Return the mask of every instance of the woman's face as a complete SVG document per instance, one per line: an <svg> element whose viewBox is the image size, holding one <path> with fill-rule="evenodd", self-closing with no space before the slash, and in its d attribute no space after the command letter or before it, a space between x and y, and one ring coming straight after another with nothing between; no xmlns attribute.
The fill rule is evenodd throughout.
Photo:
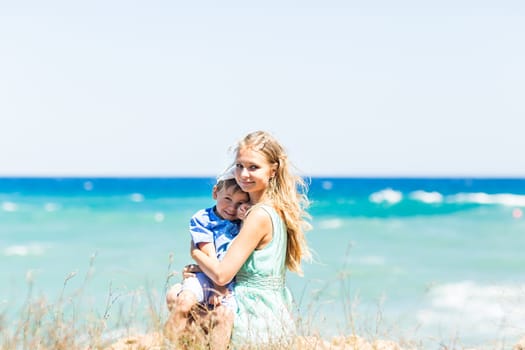
<svg viewBox="0 0 525 350"><path fill-rule="evenodd" d="M249 148L242 148L237 151L235 175L236 180L242 190L251 194L261 194L266 190L269 181L275 174L274 166L270 165L262 153L253 150Z"/></svg>

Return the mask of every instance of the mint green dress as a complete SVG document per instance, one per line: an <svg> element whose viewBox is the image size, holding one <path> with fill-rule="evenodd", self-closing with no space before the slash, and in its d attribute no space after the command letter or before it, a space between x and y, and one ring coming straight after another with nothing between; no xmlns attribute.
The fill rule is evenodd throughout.
<svg viewBox="0 0 525 350"><path fill-rule="evenodd" d="M274 208L266 205L260 205L271 217L273 228L272 241L261 250L255 250L243 265L236 276L234 288L234 292L238 307L235 317L232 335L232 344L234 349L255 348L259 345L266 345L274 343L284 343L292 341L296 331L292 313L292 297L285 283L286 270L285 261L287 246L287 234L285 224Z"/></svg>

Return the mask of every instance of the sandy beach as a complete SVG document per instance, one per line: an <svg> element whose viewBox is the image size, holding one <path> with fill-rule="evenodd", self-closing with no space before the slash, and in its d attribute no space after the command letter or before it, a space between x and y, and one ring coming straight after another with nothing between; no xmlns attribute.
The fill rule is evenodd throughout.
<svg viewBox="0 0 525 350"><path fill-rule="evenodd" d="M356 335L350 335L345 337L343 336L335 337L329 340L324 339L314 336L305 336L297 337L292 346L283 348L277 347L270 347L270 349L318 350L408 350L425 349L415 344L403 344L390 340L380 339L371 341ZM124 338L119 340L108 347L104 350L125 350L170 349L173 345L160 333L150 333ZM525 350L525 336L519 342L510 347L505 347L505 349L520 350ZM458 345L457 347L447 348L449 347L440 347L444 349L478 350L482 348L473 348L463 347Z"/></svg>
<svg viewBox="0 0 525 350"><path fill-rule="evenodd" d="M282 348L278 346L272 346L268 349L286 349L309 350L345 350L349 349L356 350L394 350L411 349L389 340L377 340L370 342L361 337L354 335L344 337L337 337L330 340L324 340L316 336L304 337L297 337L295 341L291 347L287 346ZM149 334L139 335L121 339L108 347L104 350L128 350L163 349L169 348L173 345L159 333L151 333Z"/></svg>

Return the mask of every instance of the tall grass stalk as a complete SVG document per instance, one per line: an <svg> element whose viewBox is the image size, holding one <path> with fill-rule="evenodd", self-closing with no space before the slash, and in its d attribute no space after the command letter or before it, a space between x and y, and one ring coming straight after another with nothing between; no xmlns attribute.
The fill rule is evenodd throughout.
<svg viewBox="0 0 525 350"><path fill-rule="evenodd" d="M87 311L84 304L86 297L85 290L93 274L94 263L96 255L92 255L87 273L79 289L68 292L70 282L79 276L77 272L71 272L64 279L62 287L56 300L51 302L45 297L34 294L34 277L31 271L26 274L27 292L20 308L15 310L9 303L5 303L0 311L0 349L5 350L33 349L38 350L92 350L193 349L197 350L214 349L205 328L213 326L213 318L203 318L203 323L193 323L176 345L163 335L163 327L168 315L165 300L165 293L176 273L171 271L173 258L170 254L167 275L164 286L164 295L154 291L140 290L125 294L120 292L110 284L106 300L100 305L103 310L99 313L95 307ZM320 312L319 304L323 301L321 297L329 283L324 280L325 286L312 294L311 303L307 308L306 316L298 317L297 322L300 336L278 344L269 344L265 347L257 346L256 350L337 350L341 349L362 350L426 350L424 344L430 343L412 339L395 339L398 329L388 326L382 312L382 299L378 304L373 326L369 332L356 326L363 321L356 311L359 301L351 285L351 274L348 266L343 265L336 281L342 294L342 310L345 314L345 324L340 334L327 339L322 336L320 330L315 328L313 321L323 317ZM465 350L458 338L445 340L437 338L430 341L433 349L446 350ZM299 299L299 307L306 293L306 287ZM503 349L495 345L494 350Z"/></svg>

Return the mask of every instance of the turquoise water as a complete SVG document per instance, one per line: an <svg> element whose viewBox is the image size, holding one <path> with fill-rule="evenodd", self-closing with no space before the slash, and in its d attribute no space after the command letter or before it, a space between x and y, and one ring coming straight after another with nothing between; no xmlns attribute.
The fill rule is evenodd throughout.
<svg viewBox="0 0 525 350"><path fill-rule="evenodd" d="M510 348L525 331L525 179L434 179L312 178L310 188L314 229L306 235L314 253L314 261L304 265L305 277L289 274L288 281L308 331L330 335L347 334L353 330L365 336L397 339L401 337L427 339L434 345L458 338L466 346L505 344ZM211 197L212 178L172 178L58 179L0 178L0 272L2 276L0 299L3 309L12 308L30 291L35 296L44 295L54 301L61 293L67 278L66 291L81 289L90 307L103 315L109 296L119 298L114 304L147 303L145 295L151 294L158 297L158 309L163 312L162 298L166 285L179 280L177 273L189 260L188 220L196 210L213 204Z"/></svg>

